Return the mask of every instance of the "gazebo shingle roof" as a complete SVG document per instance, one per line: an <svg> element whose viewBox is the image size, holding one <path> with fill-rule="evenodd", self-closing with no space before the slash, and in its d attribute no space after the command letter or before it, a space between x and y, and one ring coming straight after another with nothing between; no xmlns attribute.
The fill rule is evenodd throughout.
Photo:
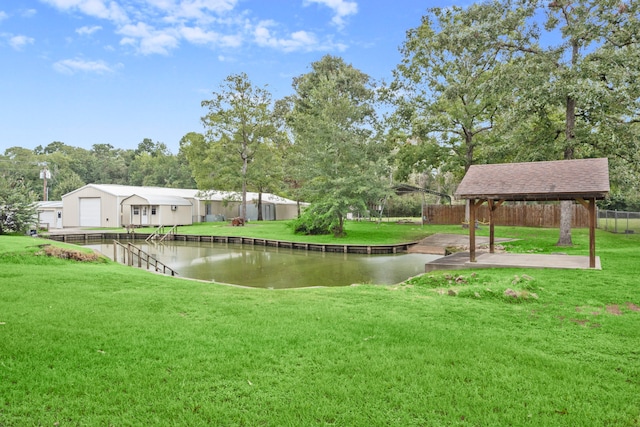
<svg viewBox="0 0 640 427"><path fill-rule="evenodd" d="M455 194L456 198L467 199L522 200L570 200L578 198L591 198L602 199L609 193L609 187L608 158L589 159L498 164L472 165L466 173Z"/></svg>

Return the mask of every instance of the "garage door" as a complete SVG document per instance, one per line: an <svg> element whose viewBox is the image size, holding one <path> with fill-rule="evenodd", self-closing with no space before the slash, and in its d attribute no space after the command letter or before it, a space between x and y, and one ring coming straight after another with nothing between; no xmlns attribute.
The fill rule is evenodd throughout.
<svg viewBox="0 0 640 427"><path fill-rule="evenodd" d="M80 226L82 227L101 226L101 198L79 198L80 220Z"/></svg>
<svg viewBox="0 0 640 427"><path fill-rule="evenodd" d="M55 212L51 211L42 211L40 212L39 213L39 224L47 224L49 228L53 228L54 227L56 222L55 219Z"/></svg>

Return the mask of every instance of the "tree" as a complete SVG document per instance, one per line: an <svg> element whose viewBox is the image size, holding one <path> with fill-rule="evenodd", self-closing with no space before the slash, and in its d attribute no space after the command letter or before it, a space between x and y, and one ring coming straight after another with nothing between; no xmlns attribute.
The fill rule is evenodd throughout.
<svg viewBox="0 0 640 427"><path fill-rule="evenodd" d="M535 115L544 121L546 114L554 114L562 108L563 113L562 126L554 139L555 151L546 153L548 160L560 158L567 160L584 157L605 156L629 159L629 166L638 170L638 142L633 129L640 121L640 27L640 6L638 2L624 2L609 0L557 0L550 3L532 2L533 6L543 10L546 14L545 31L559 33L562 42L546 46L538 46L542 35L533 21L529 22L530 35L510 43L497 42L499 46L525 54L519 65L520 75L514 80L514 92L518 101L514 109L520 117ZM560 235L557 245L571 245L571 202L562 202Z"/></svg>
<svg viewBox="0 0 640 427"><path fill-rule="evenodd" d="M37 221L37 217L35 201L37 200L36 194L30 190L23 180L19 178L16 179L4 174L0 174L0 235L15 232L24 232Z"/></svg>
<svg viewBox="0 0 640 427"><path fill-rule="evenodd" d="M201 118L206 130L204 140L192 134L182 145L189 160L194 166L194 175L199 188L209 190L217 187L232 190L242 190L241 216L246 219L247 191L252 176L269 170L269 164L256 160L256 156L269 151L259 149L264 144L271 144L276 134L276 128L273 123L273 118L270 93L264 88L255 87L244 72L228 76L221 85L219 92L214 92L212 100L202 101L202 106L208 108L208 114ZM252 170L263 168L260 172Z"/></svg>
<svg viewBox="0 0 640 427"><path fill-rule="evenodd" d="M302 195L313 205L303 215L301 228L309 232L332 233L337 236L344 235L344 220L349 212L364 212L368 203L380 199L388 187L385 183L387 175L387 153L384 146L376 138L377 117L374 109L375 92L368 76L346 63L340 58L328 55L311 65L312 71L294 79L293 86L296 94L292 96L292 109L287 119L293 131L295 149L293 156L298 164L296 179L302 183Z"/></svg>
<svg viewBox="0 0 640 427"><path fill-rule="evenodd" d="M387 97L394 105L396 109L391 122L396 129L403 129L414 145L427 144L434 139L450 153L449 162L465 171L477 161L477 150L483 142L482 137L493 129L495 119L503 102L508 98L509 89L507 74L510 68L503 66L516 54L495 42L512 43L512 38L518 37L526 31L524 24L531 11L509 1L502 3L495 1L490 3L474 4L465 9L458 7L430 9L419 27L408 31L406 40L401 48L402 60L394 72L394 79L387 93Z"/></svg>
<svg viewBox="0 0 640 427"><path fill-rule="evenodd" d="M52 188L50 200L61 200L63 195L82 187L86 184L77 173L70 169L62 169L55 175L55 184Z"/></svg>
<svg viewBox="0 0 640 427"><path fill-rule="evenodd" d="M465 9L458 7L429 9L418 28L409 30L401 51L403 58L394 73L394 78L387 95L396 108L390 121L394 127L407 132L408 140L403 142L400 153L427 151L433 155L411 165L420 165L423 174L438 170L444 173L451 171L459 178L478 160L478 152L486 146L502 106L510 99L508 85L510 68L505 65L517 54L495 42L511 43L525 33L526 18L532 13L530 8L521 7L523 2L507 0L472 5ZM450 155L439 155L433 148L433 139ZM407 147L407 142L418 147ZM469 214L469 204L467 203L467 219ZM433 164L441 160L444 164Z"/></svg>
<svg viewBox="0 0 640 427"><path fill-rule="evenodd" d="M4 157L0 158L0 172L5 175L7 179L18 182L29 190L38 195L43 195L43 182L39 178L39 174L42 168L43 157L34 153L34 151L25 148L14 146L5 150Z"/></svg>
<svg viewBox="0 0 640 427"><path fill-rule="evenodd" d="M298 218L301 214L301 202L304 197L302 186L304 179L304 153L300 146L295 143L295 139L292 128L290 125L292 112L295 104L295 99L292 95L276 101L274 107L274 116L279 124L279 136L277 147L280 154L280 162L282 173L282 185L283 191L287 197L297 201L297 208Z"/></svg>
<svg viewBox="0 0 640 427"><path fill-rule="evenodd" d="M410 31L403 52L405 56L397 71L403 79L395 79L392 93L400 95L397 114L411 131L410 136L419 137L430 132L451 148L462 166L477 161L550 160L602 156L623 158L631 169L639 170L637 125L640 121L640 38L639 3L608 0L559 0L548 3L538 0L498 0L464 9L433 9L417 30ZM558 245L571 245L571 212L564 203ZM547 16L543 31L537 23L542 12ZM424 82L426 90L415 92L416 84ZM557 39L559 33L561 42L554 44L546 41Z"/></svg>
<svg viewBox="0 0 640 427"><path fill-rule="evenodd" d="M91 167L89 171L90 178L85 180L90 183L115 184L127 184L128 180L128 159L129 155L125 150L117 149L110 144L94 144L90 150L92 155L91 162Z"/></svg>
<svg viewBox="0 0 640 427"><path fill-rule="evenodd" d="M275 143L264 143L259 145L255 154L251 167L248 172L248 181L258 194L258 199L256 203L258 214L257 221L263 220L262 203L262 194L268 192L273 193L277 192L283 187L282 182L283 175L282 162L280 151Z"/></svg>
<svg viewBox="0 0 640 427"><path fill-rule="evenodd" d="M169 150L165 144L160 142L154 143L151 139L145 138L134 152L134 156L128 168L129 174L128 185L155 186L173 188L191 188L195 186L189 167L189 163L184 156L184 154L173 155Z"/></svg>

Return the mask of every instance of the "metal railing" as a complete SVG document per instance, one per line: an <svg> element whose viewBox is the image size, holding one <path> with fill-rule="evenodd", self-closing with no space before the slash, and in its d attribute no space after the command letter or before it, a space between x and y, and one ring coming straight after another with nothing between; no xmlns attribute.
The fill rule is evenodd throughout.
<svg viewBox="0 0 640 427"><path fill-rule="evenodd" d="M148 242L152 240L157 240L159 237L159 243L166 239L169 235L176 235L177 225L172 226L168 231L165 231L165 226L161 225L154 231L154 232L144 240Z"/></svg>
<svg viewBox="0 0 640 427"><path fill-rule="evenodd" d="M114 246L114 261L118 262L118 248L122 248L122 263L131 266L137 266L139 268L146 268L148 271L152 266L156 272L161 272L164 274L169 274L174 277L178 273L151 255L131 243L123 244L116 240L113 240Z"/></svg>
<svg viewBox="0 0 640 427"><path fill-rule="evenodd" d="M613 211L611 210L598 210L597 219L597 227L606 231L617 233L622 233L629 234L640 233L640 212Z"/></svg>

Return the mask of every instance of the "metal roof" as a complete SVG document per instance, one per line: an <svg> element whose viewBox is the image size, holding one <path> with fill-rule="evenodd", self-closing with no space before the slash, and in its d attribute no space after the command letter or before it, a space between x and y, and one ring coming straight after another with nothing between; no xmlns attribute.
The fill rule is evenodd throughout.
<svg viewBox="0 0 640 427"><path fill-rule="evenodd" d="M181 197L177 196L171 196L151 194L133 194L122 201L123 204L132 204L126 202L133 197L138 197L146 201L150 205L166 206L170 205L181 206L191 206L192 204L187 200Z"/></svg>
<svg viewBox="0 0 640 427"><path fill-rule="evenodd" d="M456 191L455 196L461 199L525 200L537 201L550 200L572 200L578 198L591 198L602 199L607 195L610 189L609 182L608 159L604 158L589 159L499 164L472 165L468 170Z"/></svg>
<svg viewBox="0 0 640 427"><path fill-rule="evenodd" d="M96 189L115 196L124 198L129 197L135 194L141 196L147 197L151 196L160 197L178 197L186 199L192 199L209 201L235 200L240 201L242 197L241 192L220 191L214 190L208 191L204 190L137 186L130 186L114 184L88 184L82 187L64 195L65 197L88 187ZM297 202L280 196L269 193L262 193L262 200L264 203L285 204L296 204ZM254 192L247 192L247 201L258 200L259 194Z"/></svg>
<svg viewBox="0 0 640 427"><path fill-rule="evenodd" d="M62 208L63 206L63 202L61 201L38 201L37 203L36 201L37 207L37 209L47 209Z"/></svg>

